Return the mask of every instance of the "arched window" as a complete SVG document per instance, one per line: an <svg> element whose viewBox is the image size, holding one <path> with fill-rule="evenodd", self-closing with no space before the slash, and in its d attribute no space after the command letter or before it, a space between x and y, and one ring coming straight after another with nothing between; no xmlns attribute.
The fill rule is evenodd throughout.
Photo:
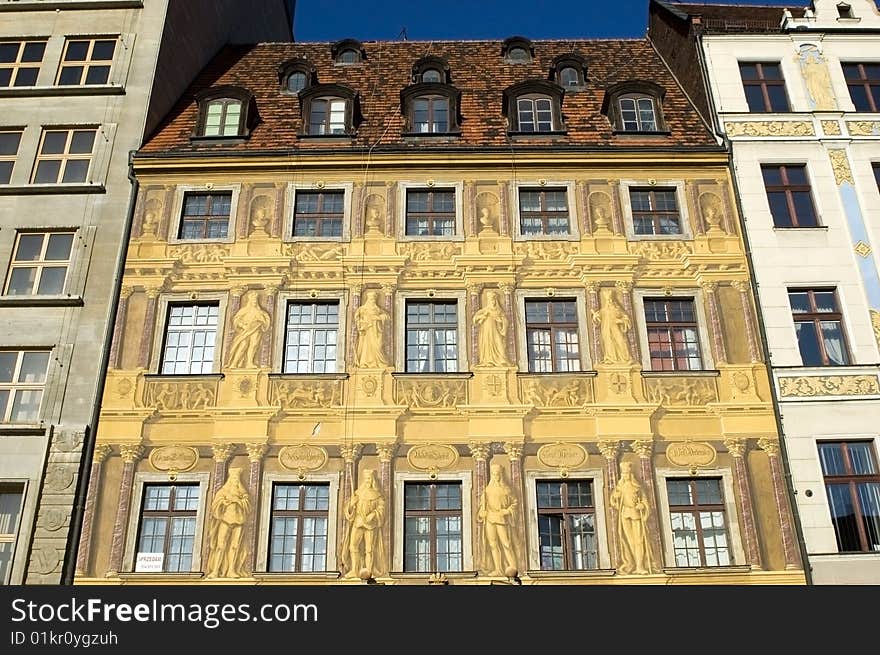
<svg viewBox="0 0 880 655"><path fill-rule="evenodd" d="M450 80L448 63L442 58L435 55L426 55L415 62L412 68L412 81L417 84L419 83L434 84L448 84Z"/></svg>
<svg viewBox="0 0 880 655"><path fill-rule="evenodd" d="M337 63L346 63L350 64L359 62L359 55L355 50L351 49L348 49L341 51L337 58Z"/></svg>
<svg viewBox="0 0 880 655"><path fill-rule="evenodd" d="M292 93L297 93L305 88L306 88L308 79L306 73L299 71L295 71L289 74L287 78L286 90Z"/></svg>
<svg viewBox="0 0 880 655"><path fill-rule="evenodd" d="M299 93L303 122L303 135L312 136L341 136L353 134L357 117L355 92L344 86L335 84L314 85Z"/></svg>
<svg viewBox="0 0 880 655"><path fill-rule="evenodd" d="M550 79L554 81L567 90L576 91L583 87L586 82L586 76L587 62L585 58L575 53L567 53L555 58L553 64L551 71Z"/></svg>
<svg viewBox="0 0 880 655"><path fill-rule="evenodd" d="M422 72L421 77L421 81L425 83L443 83L443 76L439 70L430 68Z"/></svg>
<svg viewBox="0 0 880 655"><path fill-rule="evenodd" d="M242 105L240 100L232 98L221 98L207 103L203 136L238 136L241 121Z"/></svg>
<svg viewBox="0 0 880 655"><path fill-rule="evenodd" d="M517 121L520 132L549 132L554 130L553 119L553 100L548 96L531 94L517 98Z"/></svg>
<svg viewBox="0 0 880 655"><path fill-rule="evenodd" d="M508 63L527 63L531 61L533 51L531 41L525 37L519 36L514 36L507 39L503 42L502 49L502 56Z"/></svg>
<svg viewBox="0 0 880 655"><path fill-rule="evenodd" d="M508 118L510 131L521 133L549 133L563 131L561 105L564 90L559 86L545 80L529 80L512 86L504 91L504 110Z"/></svg>
<svg viewBox="0 0 880 655"><path fill-rule="evenodd" d="M310 105L309 134L317 135L346 134L346 100L338 97L313 98Z"/></svg>
<svg viewBox="0 0 880 655"><path fill-rule="evenodd" d="M331 46L331 56L334 62L338 64L355 64L359 63L365 59L365 53L362 44L358 41L354 39L344 39L335 43Z"/></svg>
<svg viewBox="0 0 880 655"><path fill-rule="evenodd" d="M449 100L446 96L428 95L413 98L413 131L417 133L445 133L449 131Z"/></svg>
<svg viewBox="0 0 880 655"><path fill-rule="evenodd" d="M278 73L282 93L295 95L315 83L315 68L308 60L296 58L285 61L279 66Z"/></svg>
<svg viewBox="0 0 880 655"><path fill-rule="evenodd" d="M406 119L405 132L410 135L431 135L456 134L459 129L459 100L460 94L456 88L448 84L422 82L411 85L401 91L401 107Z"/></svg>
<svg viewBox="0 0 880 655"><path fill-rule="evenodd" d="M563 87L578 86L580 82L578 71L574 68L569 66L561 69L559 73L559 82Z"/></svg>
<svg viewBox="0 0 880 655"><path fill-rule="evenodd" d="M651 96L632 94L619 97L619 104L621 127L624 131L651 132L657 131L657 118L654 100Z"/></svg>
<svg viewBox="0 0 880 655"><path fill-rule="evenodd" d="M603 111L608 117L617 133L655 133L667 131L662 112L662 100L666 91L654 82L636 80L616 84L607 89L603 104Z"/></svg>
<svg viewBox="0 0 880 655"><path fill-rule="evenodd" d="M239 87L214 87L201 92L196 98L199 109L198 123L194 133L194 137L217 138L228 138L247 137L256 120L256 105L252 94L248 91Z"/></svg>

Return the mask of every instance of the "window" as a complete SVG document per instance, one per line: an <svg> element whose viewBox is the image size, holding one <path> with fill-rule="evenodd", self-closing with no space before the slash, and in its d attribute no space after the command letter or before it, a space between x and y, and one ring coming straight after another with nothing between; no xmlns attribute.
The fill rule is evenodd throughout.
<svg viewBox="0 0 880 655"><path fill-rule="evenodd" d="M137 540L137 553L163 553L163 572L190 572L192 568L193 549L195 539L197 514L199 507L199 484L145 484Z"/></svg>
<svg viewBox="0 0 880 655"><path fill-rule="evenodd" d="M788 294L793 316L798 344L803 366L822 366L845 365L849 363L848 353L836 291L832 289L789 289Z"/></svg>
<svg viewBox="0 0 880 655"><path fill-rule="evenodd" d="M520 132L548 132L553 131L553 106L551 97L533 96L521 97L517 99L517 117Z"/></svg>
<svg viewBox="0 0 880 655"><path fill-rule="evenodd" d="M206 88L195 95L198 108L198 118L191 137L197 139L246 139L259 121L256 100L253 94L247 89L239 86L225 85Z"/></svg>
<svg viewBox="0 0 880 655"><path fill-rule="evenodd" d="M561 69L559 73L559 81L561 85L565 87L578 86L580 82L578 71L574 68L569 66Z"/></svg>
<svg viewBox="0 0 880 655"><path fill-rule="evenodd" d="M851 5L844 3L837 4L838 18L843 19L851 19L855 18L852 10Z"/></svg>
<svg viewBox="0 0 880 655"><path fill-rule="evenodd" d="M274 483L273 488L272 508L270 524L268 571L273 572L304 572L325 571L327 566L329 507L329 484L290 484Z"/></svg>
<svg viewBox="0 0 880 655"><path fill-rule="evenodd" d="M299 71L294 71L288 75L287 79L286 88L290 93L297 93L303 89L306 88L308 80L306 73Z"/></svg>
<svg viewBox="0 0 880 655"><path fill-rule="evenodd" d="M0 351L0 421L15 423L34 423L38 421L43 391L46 379L50 353L46 351L8 351Z"/></svg>
<svg viewBox="0 0 880 655"><path fill-rule="evenodd" d="M630 188L629 192L633 221L633 230L636 235L682 235L682 226L676 198L676 188Z"/></svg>
<svg viewBox="0 0 880 655"><path fill-rule="evenodd" d="M645 298L644 303L648 342L652 371L675 371L702 370L702 363L694 302L693 298L651 299Z"/></svg>
<svg viewBox="0 0 880 655"><path fill-rule="evenodd" d="M333 135L346 133L346 101L341 98L315 98L311 103L309 130L310 135Z"/></svg>
<svg viewBox="0 0 880 655"><path fill-rule="evenodd" d="M455 190L422 190L406 189L406 212L405 235L410 236L455 236L456 213L455 206Z"/></svg>
<svg viewBox="0 0 880 655"><path fill-rule="evenodd" d="M872 442L842 442L822 442L818 445L825 486L839 551L844 552L860 551L865 552L880 551L880 477Z"/></svg>
<svg viewBox="0 0 880 655"><path fill-rule="evenodd" d="M13 169L17 155L22 133L21 131L0 131L0 184L10 184Z"/></svg>
<svg viewBox="0 0 880 655"><path fill-rule="evenodd" d="M23 485L0 484L0 585L10 584L10 580L21 509L24 493Z"/></svg>
<svg viewBox="0 0 880 655"><path fill-rule="evenodd" d="M228 235L232 197L232 193L195 193L187 192L184 196L182 214L179 231L178 238L182 240L215 239L226 239Z"/></svg>
<svg viewBox="0 0 880 655"><path fill-rule="evenodd" d="M502 55L507 62L516 64L529 63L532 58L532 46L531 41L526 38L518 36L506 38L502 45Z"/></svg>
<svg viewBox="0 0 880 655"><path fill-rule="evenodd" d="M520 230L523 235L568 235L570 231L569 214L567 202L567 191L563 188L553 188L549 189L520 189L519 193L520 211Z"/></svg>
<svg viewBox="0 0 880 655"><path fill-rule="evenodd" d="M351 49L348 49L341 51L337 58L337 63L341 63L348 64L358 63L360 60L359 54L355 50Z"/></svg>
<svg viewBox="0 0 880 655"><path fill-rule="evenodd" d="M807 174L805 165L762 165L761 170L770 209L775 227L818 227L818 222L811 194L811 189Z"/></svg>
<svg viewBox="0 0 880 655"><path fill-rule="evenodd" d="M880 162L875 162L871 164L876 184L878 188L878 191L880 191Z"/></svg>
<svg viewBox="0 0 880 655"><path fill-rule="evenodd" d="M413 99L413 131L419 133L447 133L449 129L449 99L444 96L421 96Z"/></svg>
<svg viewBox="0 0 880 655"><path fill-rule="evenodd" d="M405 134L410 135L428 135L432 134L443 135L458 134L460 119L459 113L460 93L456 88L445 82L446 76L437 68L428 68L420 73L423 62L415 65L413 76L417 81L401 91L401 110L405 117ZM428 83L428 79L435 80Z"/></svg>
<svg viewBox="0 0 880 655"><path fill-rule="evenodd" d="M526 300L525 304L527 345L529 372L543 373L580 371L580 359L576 304L575 300Z"/></svg>
<svg viewBox="0 0 880 655"><path fill-rule="evenodd" d="M360 41L349 38L335 42L331 47L331 59L338 64L355 64L361 62L365 57L365 52Z"/></svg>
<svg viewBox="0 0 880 655"><path fill-rule="evenodd" d="M424 83L441 83L444 81L444 77L442 73L438 70L433 68L428 68L421 73L420 81Z"/></svg>
<svg viewBox="0 0 880 655"><path fill-rule="evenodd" d="M405 483L404 492L404 571L423 572L444 572L461 571L463 566L462 509L461 484L436 482L432 483Z"/></svg>
<svg viewBox="0 0 880 655"><path fill-rule="evenodd" d="M18 233L4 293L8 295L54 295L63 293L67 273L70 263L70 257L74 236L74 232L47 232L43 233Z"/></svg>
<svg viewBox="0 0 880 655"><path fill-rule="evenodd" d="M731 564L730 551L727 534L724 505L720 478L687 478L685 479L667 479L667 488L673 537L673 547L676 566L685 567L726 566Z"/></svg>
<svg viewBox="0 0 880 655"><path fill-rule="evenodd" d="M504 114L508 117L510 132L527 134L561 132L564 130L561 108L565 89L560 85L545 79L529 79L513 85L504 90L502 97Z"/></svg>
<svg viewBox="0 0 880 655"><path fill-rule="evenodd" d="M537 481L537 504L540 566L542 570L575 570L594 569L598 567L598 550L592 480L567 480L563 481Z"/></svg>
<svg viewBox="0 0 880 655"><path fill-rule="evenodd" d="M240 99L224 98L211 101L207 104L203 136L238 136L241 121L242 105Z"/></svg>
<svg viewBox="0 0 880 655"><path fill-rule="evenodd" d="M79 85L103 85L108 83L116 43L116 39L94 39L90 40L67 40L57 80L58 86Z"/></svg>
<svg viewBox="0 0 880 655"><path fill-rule="evenodd" d="M508 52L507 56L510 61L520 63L526 62L530 59L528 51L524 48L520 47L512 47Z"/></svg>
<svg viewBox="0 0 880 655"><path fill-rule="evenodd" d="M289 302L287 309L287 322L283 373L335 373L337 357L339 310L338 303L319 303Z"/></svg>
<svg viewBox="0 0 880 655"><path fill-rule="evenodd" d="M754 112L788 112L789 108L784 81L779 63L740 62L739 67L749 111Z"/></svg>
<svg viewBox="0 0 880 655"><path fill-rule="evenodd" d="M654 99L648 96L628 95L618 99L622 130L630 132L652 132L659 131Z"/></svg>
<svg viewBox="0 0 880 655"><path fill-rule="evenodd" d="M46 129L43 133L32 182L38 184L52 184L85 183L87 179L95 141L96 129Z"/></svg>
<svg viewBox="0 0 880 655"><path fill-rule="evenodd" d="M457 302L421 302L407 301L406 306L406 372L417 373L433 373L458 372L457 317Z"/></svg>
<svg viewBox="0 0 880 655"><path fill-rule="evenodd" d="M344 210L344 191L333 191L314 192L308 191L297 191L295 195L293 235L305 237L342 237Z"/></svg>
<svg viewBox="0 0 880 655"><path fill-rule="evenodd" d="M160 370L162 374L208 374L213 372L214 355L218 320L218 304L204 305L192 304L190 305L169 305L162 360Z"/></svg>
<svg viewBox="0 0 880 655"><path fill-rule="evenodd" d="M856 110L862 112L880 112L880 63L843 63L842 68L849 89L849 93Z"/></svg>
<svg viewBox="0 0 880 655"><path fill-rule="evenodd" d="M36 86L41 62L43 58L46 45L46 41L2 41L0 45L0 87L15 87Z"/></svg>

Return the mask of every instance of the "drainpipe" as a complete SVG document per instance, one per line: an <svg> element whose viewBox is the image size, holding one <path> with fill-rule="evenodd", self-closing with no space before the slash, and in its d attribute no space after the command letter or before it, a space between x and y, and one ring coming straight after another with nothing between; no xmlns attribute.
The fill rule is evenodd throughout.
<svg viewBox="0 0 880 655"><path fill-rule="evenodd" d="M112 300L102 352L95 397L90 421L85 430L82 455L80 462L74 505L72 511L65 555L62 570L61 584L68 586L73 584L81 532L98 422L108 368L116 318L118 311L120 293L139 187L139 183L133 172L133 157L136 151L130 151L128 158L128 178L131 184L130 198L120 251L118 257L112 292Z"/></svg>
<svg viewBox="0 0 880 655"><path fill-rule="evenodd" d="M734 194L734 198L740 222L751 286L757 305L755 313L758 331L761 337L761 348L770 378L770 388L776 426L780 439L780 449L786 488L795 526L795 530L807 585L812 585L811 567L795 496L795 492L788 458L784 428L781 417L781 410L773 375L769 347L760 303L757 279L754 268L748 232L745 225L746 217L742 207L737 175L733 158L731 140L721 128L721 119L715 108L714 98L711 91L710 78L707 64L704 57L702 28L695 35L697 56L707 91L707 99L715 126L716 135L720 138L729 154L728 163Z"/></svg>

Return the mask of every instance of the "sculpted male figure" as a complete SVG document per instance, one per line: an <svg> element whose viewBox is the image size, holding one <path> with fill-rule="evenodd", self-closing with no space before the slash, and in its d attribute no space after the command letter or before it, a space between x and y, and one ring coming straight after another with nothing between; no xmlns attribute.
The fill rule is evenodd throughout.
<svg viewBox="0 0 880 655"><path fill-rule="evenodd" d="M343 564L348 568L344 576L348 578L361 577L361 572L366 571L370 577L385 574L387 567L381 529L385 520L385 500L377 485L375 469L364 469L361 483L346 506L344 514L348 524L342 547Z"/></svg>
<svg viewBox="0 0 880 655"><path fill-rule="evenodd" d="M488 576L514 576L517 571L517 561L514 542L515 534L514 530L518 500L513 491L504 478L502 465L494 464L490 466L490 479L481 498L478 512L477 521L484 524L484 538L489 557L485 563L490 570Z"/></svg>
<svg viewBox="0 0 880 655"><path fill-rule="evenodd" d="M647 523L649 511L649 505L641 486L632 473L632 465L628 462L620 462L620 477L610 499L613 507L618 510L617 530L620 547L620 561L618 569L621 573L649 574L651 570L651 553L647 530Z"/></svg>

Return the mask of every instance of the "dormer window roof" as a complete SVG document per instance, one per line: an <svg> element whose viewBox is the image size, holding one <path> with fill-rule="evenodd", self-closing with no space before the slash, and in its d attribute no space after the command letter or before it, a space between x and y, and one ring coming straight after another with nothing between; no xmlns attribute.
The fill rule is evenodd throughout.
<svg viewBox="0 0 880 655"><path fill-rule="evenodd" d="M521 36L514 36L504 40L502 48L502 56L507 62L518 64L531 62L534 56L533 46L530 40Z"/></svg>
<svg viewBox="0 0 880 655"><path fill-rule="evenodd" d="M360 41L353 39L343 39L333 44L331 48L331 57L335 63L348 65L360 63L366 59L366 55L363 47Z"/></svg>

